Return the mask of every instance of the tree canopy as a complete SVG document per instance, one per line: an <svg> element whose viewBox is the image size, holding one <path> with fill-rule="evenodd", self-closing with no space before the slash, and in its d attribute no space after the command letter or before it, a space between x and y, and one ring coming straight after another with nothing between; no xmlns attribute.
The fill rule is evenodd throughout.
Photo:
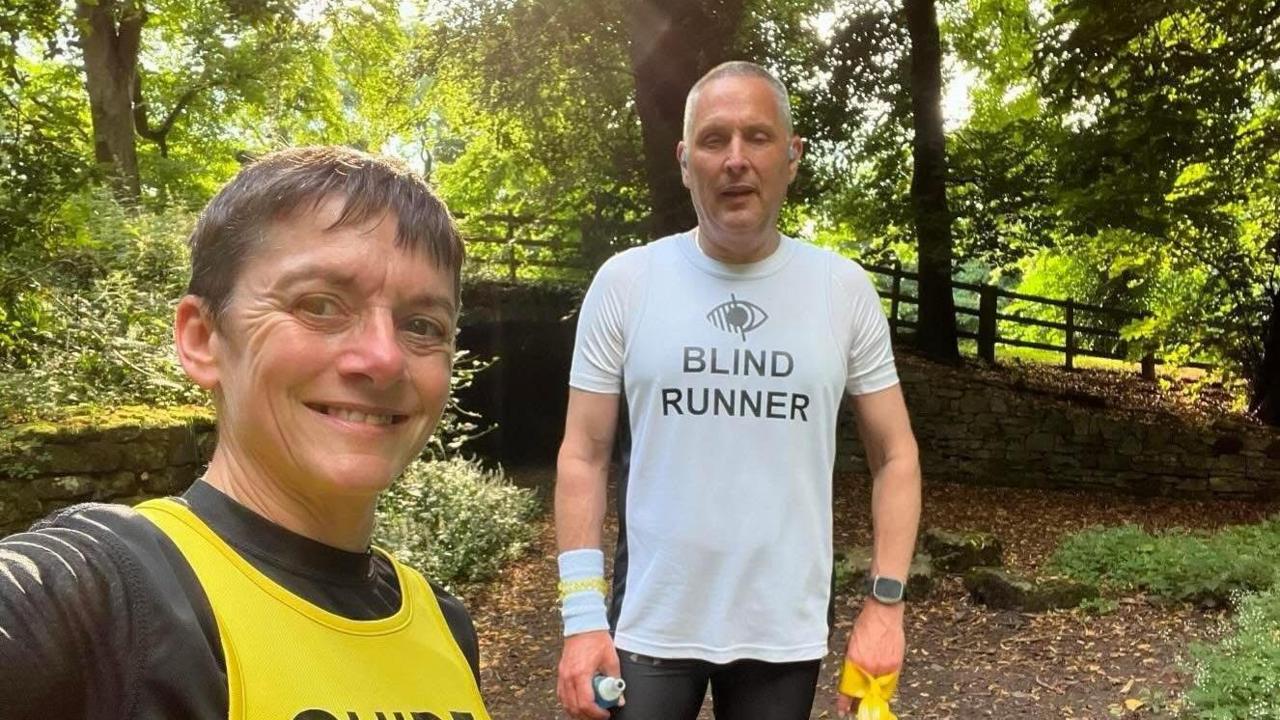
<svg viewBox="0 0 1280 720"><path fill-rule="evenodd" d="M685 91L701 73L725 59L750 59L773 69L790 87L797 129L807 140L806 160L784 213L784 229L868 261L919 262L947 299L952 277L1140 311L1144 319L1116 324L1134 348L1154 347L1175 361L1196 357L1252 382L1256 410L1280 376L1276 331L1280 230L1280 5L1266 0L934 0L695 0L372 0L13 0L0 13L0 353L10 352L41 327L48 287L92 282L110 272L101 233L83 232L83 223L106 222L103 191L133 214L194 212L244 161L280 146L331 141L398 155L428 177L476 234L490 215L531 223L524 231L591 259L694 222L674 160ZM919 17L927 5L937 18L936 52L921 56ZM927 229L947 235L948 253L930 256Z"/></svg>

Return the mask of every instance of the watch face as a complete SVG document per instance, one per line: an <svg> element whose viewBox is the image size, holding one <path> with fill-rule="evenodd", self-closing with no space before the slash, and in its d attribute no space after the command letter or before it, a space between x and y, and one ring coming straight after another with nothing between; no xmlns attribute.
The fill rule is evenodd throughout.
<svg viewBox="0 0 1280 720"><path fill-rule="evenodd" d="M905 588L901 581L891 578L881 576L877 576L872 583L871 594L875 599L885 603L896 603L902 601Z"/></svg>

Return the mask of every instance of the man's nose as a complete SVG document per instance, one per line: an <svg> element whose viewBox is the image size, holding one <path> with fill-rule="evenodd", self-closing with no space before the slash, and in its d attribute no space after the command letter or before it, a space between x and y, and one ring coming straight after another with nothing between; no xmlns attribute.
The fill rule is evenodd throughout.
<svg viewBox="0 0 1280 720"><path fill-rule="evenodd" d="M363 378L377 387L385 387L398 381L405 375L405 355L397 336L394 318L386 311L376 310L366 315L359 324L345 339L345 345L338 361L338 371L345 375Z"/></svg>
<svg viewBox="0 0 1280 720"><path fill-rule="evenodd" d="M749 163L746 152L746 144L742 138L735 136L729 142L727 146L727 153L725 159L725 167L732 172L741 172L748 168Z"/></svg>

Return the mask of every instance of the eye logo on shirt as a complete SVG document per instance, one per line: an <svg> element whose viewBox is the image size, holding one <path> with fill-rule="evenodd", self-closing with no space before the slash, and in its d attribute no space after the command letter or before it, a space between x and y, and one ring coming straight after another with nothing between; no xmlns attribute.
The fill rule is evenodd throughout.
<svg viewBox="0 0 1280 720"><path fill-rule="evenodd" d="M737 299L735 295L731 294L730 300L717 305L710 310L706 316L713 326L730 333L738 334L745 341L747 333L759 328L768 319L768 315L763 309L751 302Z"/></svg>

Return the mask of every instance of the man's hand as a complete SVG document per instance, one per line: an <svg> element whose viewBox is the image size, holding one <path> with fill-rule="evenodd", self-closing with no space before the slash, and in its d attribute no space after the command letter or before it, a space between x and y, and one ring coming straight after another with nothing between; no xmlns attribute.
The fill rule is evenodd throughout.
<svg viewBox="0 0 1280 720"><path fill-rule="evenodd" d="M867 598L852 630L846 652L846 658L873 676L878 676L900 670L905 656L905 635L903 621L905 610L904 604L886 605L871 598ZM839 716L848 716L853 708L853 698L837 692L836 705Z"/></svg>
<svg viewBox="0 0 1280 720"><path fill-rule="evenodd" d="M614 677L620 677L620 665L616 649L609 632L601 630L571 636L565 639L564 647L558 670L557 694L568 715L575 720L605 720L611 716L609 712L598 707L594 700L594 693L591 683L594 675L598 672Z"/></svg>

